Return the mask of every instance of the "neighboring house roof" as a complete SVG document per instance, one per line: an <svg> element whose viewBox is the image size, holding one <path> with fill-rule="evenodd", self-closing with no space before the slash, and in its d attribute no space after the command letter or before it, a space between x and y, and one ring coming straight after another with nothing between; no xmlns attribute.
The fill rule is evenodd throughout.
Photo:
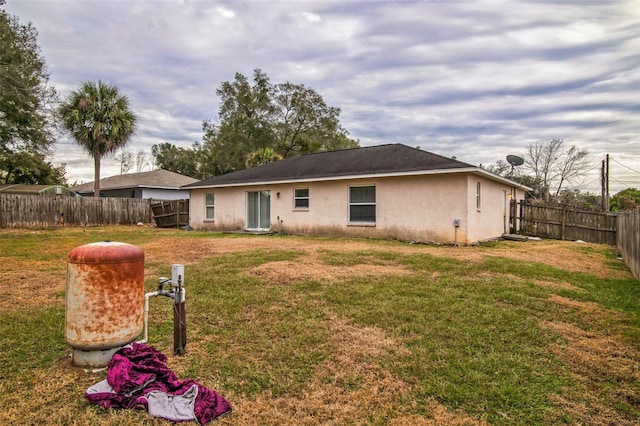
<svg viewBox="0 0 640 426"><path fill-rule="evenodd" d="M288 158L260 166L202 180L185 186L185 189L263 184L272 183L286 183L300 181L336 180L347 178L360 178L470 172L484 175L488 178L527 190L531 189L518 183L496 175L473 165L401 144L387 144L375 146L309 154Z"/></svg>
<svg viewBox="0 0 640 426"><path fill-rule="evenodd" d="M179 189L183 186L199 181L198 180L181 174L161 169L153 171L125 174L108 177L100 180L100 191L109 190L135 188L175 189ZM94 181L72 187L71 189L79 193L93 193L93 187Z"/></svg>
<svg viewBox="0 0 640 426"><path fill-rule="evenodd" d="M45 194L50 195L71 195L73 196L78 195L70 189L60 185L42 185L20 184L2 184L0 187L0 193L24 194L37 195Z"/></svg>

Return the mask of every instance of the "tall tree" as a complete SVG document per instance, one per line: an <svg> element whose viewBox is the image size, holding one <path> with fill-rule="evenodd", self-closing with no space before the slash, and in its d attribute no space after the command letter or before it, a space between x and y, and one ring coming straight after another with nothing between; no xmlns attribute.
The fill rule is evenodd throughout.
<svg viewBox="0 0 640 426"><path fill-rule="evenodd" d="M218 113L219 125L215 126L210 120L203 123L204 132L203 149L207 149L215 160L220 171L224 173L245 168L246 157L249 153L254 152L261 148L272 147L274 138L271 124L272 108L271 95L273 88L267 75L257 68L253 75L253 85L246 76L236 72L233 82L225 81L217 88L216 93L220 100L220 105Z"/></svg>
<svg viewBox="0 0 640 426"><path fill-rule="evenodd" d="M536 194L538 198L545 201L556 200L561 191L569 184L575 183L586 175L590 161L588 150L573 146L566 148L562 139L554 139L546 143L536 142L529 145L527 150L523 156L524 160L524 168L533 175Z"/></svg>
<svg viewBox="0 0 640 426"><path fill-rule="evenodd" d="M510 164L501 159L500 159L493 163L484 165L480 163L480 167L490 172L500 176L507 177L512 174L512 168Z"/></svg>
<svg viewBox="0 0 640 426"><path fill-rule="evenodd" d="M274 85L262 70L255 68L252 80L237 72L233 81L223 82L216 90L220 103L217 120L203 120L203 134L202 143L196 143L190 148L181 148L165 143L152 147L152 154L157 165L166 169L199 178L203 178L223 174L288 157L313 152L352 148L359 146L358 142L350 138L339 122L340 109L327 105L320 94L310 88L288 82Z"/></svg>
<svg viewBox="0 0 640 426"><path fill-rule="evenodd" d="M305 153L357 147L358 142L348 137L348 132L341 127L339 120L340 109L328 106L320 94L310 88L289 82L273 85L263 71L256 69L253 75L253 84L242 74L236 73L234 81L222 83L215 93L221 98L217 124L209 120L203 123L204 136L202 146L203 156L214 163L213 174L222 174L247 167L248 156L265 149L270 148L284 158Z"/></svg>
<svg viewBox="0 0 640 426"><path fill-rule="evenodd" d="M147 155L144 151L140 150L139 150L135 156L135 168L136 172L142 172L145 168L149 166L149 160Z"/></svg>
<svg viewBox="0 0 640 426"><path fill-rule="evenodd" d="M13 153L4 160L3 164L5 176L3 180L0 180L1 183L26 184L64 185L66 182L66 166L64 163L56 167L50 162L46 160L44 155L21 150Z"/></svg>
<svg viewBox="0 0 640 426"><path fill-rule="evenodd" d="M8 183L16 182L17 169L25 170L27 164L39 170L57 170L51 177L60 171L64 171L64 167L55 167L45 159L54 144L53 132L55 125L55 105L57 101L57 95L50 83L45 61L41 54L37 41L37 30L29 23L23 26L17 17L7 14L4 9L0 9L0 181ZM35 173L28 180L37 179L43 175ZM0 0L0 7L4 4L5 0Z"/></svg>
<svg viewBox="0 0 640 426"><path fill-rule="evenodd" d="M128 98L120 93L116 86L97 81L97 83L91 82L83 82L79 89L72 92L60 106L60 112L64 127L80 146L94 158L94 197L100 197L100 161L106 155L112 153L125 146L134 132L137 118L130 108Z"/></svg>
<svg viewBox="0 0 640 426"><path fill-rule="evenodd" d="M192 177L198 177L198 155L196 150L189 148L181 148L167 142L151 146L151 153L154 159L155 167L166 170L171 171Z"/></svg>
<svg viewBox="0 0 640 426"><path fill-rule="evenodd" d="M134 164L133 155L131 151L125 149L121 149L118 153L114 155L113 159L119 164L120 170L120 175L125 174L129 172L133 168Z"/></svg>
<svg viewBox="0 0 640 426"><path fill-rule="evenodd" d="M272 125L275 135L275 149L283 157L307 153L357 147L357 143L347 137L348 133L341 126L339 120L340 108L328 106L320 94L311 88L287 82L275 86L273 90L273 104Z"/></svg>

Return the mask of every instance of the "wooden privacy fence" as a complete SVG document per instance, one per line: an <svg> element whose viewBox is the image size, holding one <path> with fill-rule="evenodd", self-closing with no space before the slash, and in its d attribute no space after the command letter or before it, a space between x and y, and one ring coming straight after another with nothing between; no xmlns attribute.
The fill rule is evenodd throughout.
<svg viewBox="0 0 640 426"><path fill-rule="evenodd" d="M640 207L633 210L619 213L618 218L617 247L622 256L636 278L640 281Z"/></svg>
<svg viewBox="0 0 640 426"><path fill-rule="evenodd" d="M156 201L151 204L152 215L157 227L166 228L178 228L189 225L189 200L183 199L182 200L160 201Z"/></svg>
<svg viewBox="0 0 640 426"><path fill-rule="evenodd" d="M565 240L581 240L587 242L616 245L617 215L611 213L586 211L577 210L568 206L544 206L532 204L521 200L519 217L520 227L520 233L525 235Z"/></svg>
<svg viewBox="0 0 640 426"><path fill-rule="evenodd" d="M7 194L0 194L0 228L39 227L67 226L133 225L140 223L149 224L152 220L150 210L150 201L145 199L119 198L101 198L37 195Z"/></svg>

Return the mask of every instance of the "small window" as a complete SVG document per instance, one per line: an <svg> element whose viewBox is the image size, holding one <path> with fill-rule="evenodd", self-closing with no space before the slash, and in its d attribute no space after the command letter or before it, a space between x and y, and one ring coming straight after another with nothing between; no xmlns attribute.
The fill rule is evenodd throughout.
<svg viewBox="0 0 640 426"><path fill-rule="evenodd" d="M375 186L366 186L364 187L349 187L349 222L370 223L376 223L376 195Z"/></svg>
<svg viewBox="0 0 640 426"><path fill-rule="evenodd" d="M476 204L477 210L480 210L481 208L481 184L482 183L478 182L476 184Z"/></svg>
<svg viewBox="0 0 640 426"><path fill-rule="evenodd" d="M294 208L299 209L309 209L309 188L304 189L294 189Z"/></svg>
<svg viewBox="0 0 640 426"><path fill-rule="evenodd" d="M205 220L212 220L214 219L214 215L215 207L214 202L215 198L214 197L214 193L206 193L205 196Z"/></svg>

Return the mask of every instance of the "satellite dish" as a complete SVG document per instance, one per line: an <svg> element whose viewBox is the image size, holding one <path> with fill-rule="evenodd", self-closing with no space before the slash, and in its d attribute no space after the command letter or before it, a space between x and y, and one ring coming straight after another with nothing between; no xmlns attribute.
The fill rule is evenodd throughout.
<svg viewBox="0 0 640 426"><path fill-rule="evenodd" d="M522 165L524 161L521 157L514 155L507 155L506 157L507 161L511 166L511 170L508 176L512 176L513 174L514 167Z"/></svg>
<svg viewBox="0 0 640 426"><path fill-rule="evenodd" d="M506 158L508 163L513 167L522 165L524 162L524 161L521 157L514 155L507 155Z"/></svg>

